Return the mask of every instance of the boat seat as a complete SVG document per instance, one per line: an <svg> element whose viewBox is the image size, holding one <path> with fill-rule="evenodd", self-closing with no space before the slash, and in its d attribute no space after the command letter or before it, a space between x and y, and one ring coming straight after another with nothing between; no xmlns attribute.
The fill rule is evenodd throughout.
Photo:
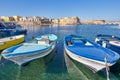
<svg viewBox="0 0 120 80"><path fill-rule="evenodd" d="M72 43L77 46L78 44L78 46L82 45L86 45L85 44L82 40L72 40Z"/></svg>
<svg viewBox="0 0 120 80"><path fill-rule="evenodd" d="M120 41L109 41L109 43L116 46L120 46Z"/></svg>
<svg viewBox="0 0 120 80"><path fill-rule="evenodd" d="M37 43L40 44L51 44L49 43L53 42L48 39L45 40L41 39L43 40L38 40Z"/></svg>
<svg viewBox="0 0 120 80"><path fill-rule="evenodd" d="M88 46L92 46L94 45L88 42L86 42L85 45Z"/></svg>

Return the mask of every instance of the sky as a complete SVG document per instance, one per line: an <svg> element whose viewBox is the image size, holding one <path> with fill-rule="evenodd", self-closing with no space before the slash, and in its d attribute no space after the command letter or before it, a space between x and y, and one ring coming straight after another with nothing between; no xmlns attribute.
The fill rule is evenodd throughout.
<svg viewBox="0 0 120 80"><path fill-rule="evenodd" d="M12 16L16 15L21 16L43 16L49 18L53 18L68 17L77 16L82 20L87 20L85 19L93 20L97 20L102 19L110 21L120 21L120 0L0 0L0 16Z"/></svg>

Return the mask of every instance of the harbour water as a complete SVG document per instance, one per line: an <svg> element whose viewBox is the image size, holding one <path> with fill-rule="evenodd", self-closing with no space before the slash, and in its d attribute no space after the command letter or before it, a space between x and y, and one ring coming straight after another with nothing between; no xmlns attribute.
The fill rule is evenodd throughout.
<svg viewBox="0 0 120 80"><path fill-rule="evenodd" d="M0 62L0 80L106 80L106 75L104 71L101 71L97 73L94 73L85 66L71 59L65 54L63 44L64 37L69 34L75 34L83 36L90 40L94 41L96 35L99 34L108 34L118 36L120 37L120 27L119 29L118 25L77 25L75 26L45 26L41 27L37 26L27 26L23 27L23 28L28 30L25 40L28 41L32 40L32 36L37 37L35 36L40 36L40 35L52 33L57 35L58 37L58 42L56 50L54 51L49 55L43 58L35 60L31 62L26 65L21 67L14 63L10 61L2 59ZM110 80L120 80L120 61L118 61L118 62L115 66L111 67L110 74Z"/></svg>

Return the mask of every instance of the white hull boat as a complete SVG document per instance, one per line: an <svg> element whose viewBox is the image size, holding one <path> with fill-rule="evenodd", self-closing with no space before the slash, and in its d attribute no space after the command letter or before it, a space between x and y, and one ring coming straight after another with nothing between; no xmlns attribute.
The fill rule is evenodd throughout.
<svg viewBox="0 0 120 80"><path fill-rule="evenodd" d="M4 50L2 53L2 55L4 58L14 62L18 64L18 65L22 65L26 64L26 63L36 59L44 57L50 54L55 48L57 43L56 44L57 36L52 34L46 34L48 35L44 35L40 37L36 37L32 42L25 43L15 46L12 47Z"/></svg>
<svg viewBox="0 0 120 80"><path fill-rule="evenodd" d="M74 60L75 60L89 67L91 70L96 72L102 70L104 68L106 68L106 63L107 65L107 66L111 66L115 64L119 58L119 54L116 53L102 47L84 38L80 36L70 35L69 35L65 37L64 45L64 49L65 49L67 55ZM106 58L107 62L105 60Z"/></svg>

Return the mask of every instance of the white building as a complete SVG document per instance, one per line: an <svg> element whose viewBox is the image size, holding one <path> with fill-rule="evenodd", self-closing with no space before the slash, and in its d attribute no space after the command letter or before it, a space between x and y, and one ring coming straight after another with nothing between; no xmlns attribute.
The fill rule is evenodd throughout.
<svg viewBox="0 0 120 80"><path fill-rule="evenodd" d="M22 17L21 16L20 21L27 21L27 17Z"/></svg>

